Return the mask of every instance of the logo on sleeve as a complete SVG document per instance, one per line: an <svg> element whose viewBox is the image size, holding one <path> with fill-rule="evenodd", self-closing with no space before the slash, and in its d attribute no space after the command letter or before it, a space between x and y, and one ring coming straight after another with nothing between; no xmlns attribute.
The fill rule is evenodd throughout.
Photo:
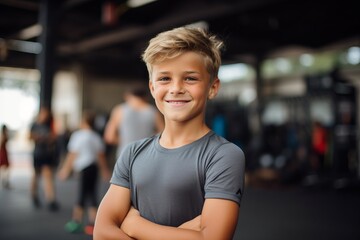
<svg viewBox="0 0 360 240"><path fill-rule="evenodd" d="M237 195L241 195L241 189L240 187L236 193Z"/></svg>

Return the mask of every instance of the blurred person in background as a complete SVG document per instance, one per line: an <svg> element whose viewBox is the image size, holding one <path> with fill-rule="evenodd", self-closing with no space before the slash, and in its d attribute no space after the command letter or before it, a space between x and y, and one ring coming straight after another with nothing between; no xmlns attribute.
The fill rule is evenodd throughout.
<svg viewBox="0 0 360 240"><path fill-rule="evenodd" d="M37 208L41 207L40 200L38 194L40 178L43 180L43 188L49 211L58 211L59 206L56 200L54 181L54 169L57 163L56 148L56 139L57 137L55 132L52 114L49 108L45 106L41 106L36 119L31 126L30 133L30 139L34 142L33 161L34 172L31 181L31 194L34 206Z"/></svg>
<svg viewBox="0 0 360 240"><path fill-rule="evenodd" d="M163 117L157 109L147 101L148 92L145 87L134 87L127 91L124 96L125 102L115 107L114 108L111 113L110 118L105 128L104 135L105 142L111 145L118 145L116 156L118 157L122 147L129 143L143 138L152 136L156 133L161 132L164 124Z"/></svg>
<svg viewBox="0 0 360 240"><path fill-rule="evenodd" d="M72 171L74 171L79 174L78 198L76 203L73 208L72 220L65 224L65 229L67 232L74 233L84 232L87 234L92 235L98 205L97 192L98 170L100 170L100 172L105 181L109 180L111 174L106 162L105 151L105 145L101 137L94 129L94 125L95 115L89 111L84 111L82 119L80 129L71 134L68 146L68 152L64 162L58 173L58 177L62 180L66 180L70 175ZM83 221L84 211L86 207L86 204L89 204L88 213L87 215L88 219L86 226L84 228Z"/></svg>
<svg viewBox="0 0 360 240"><path fill-rule="evenodd" d="M4 188L9 189L10 187L9 179L10 169L10 165L8 157L7 144L9 137L8 133L8 129L6 125L3 125L1 129L1 134L0 157L0 171L1 183Z"/></svg>

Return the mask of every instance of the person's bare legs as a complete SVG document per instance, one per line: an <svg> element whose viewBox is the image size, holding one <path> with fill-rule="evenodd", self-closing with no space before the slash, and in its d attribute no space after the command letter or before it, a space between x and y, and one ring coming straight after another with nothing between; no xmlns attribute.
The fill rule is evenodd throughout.
<svg viewBox="0 0 360 240"><path fill-rule="evenodd" d="M34 167L33 174L31 180L30 190L31 196L33 203L36 208L40 207L40 204L38 196L38 181L40 174L40 173L39 169L35 168Z"/></svg>
<svg viewBox="0 0 360 240"><path fill-rule="evenodd" d="M85 231L82 223L83 219L83 214L84 212L83 207L79 206L81 205L76 204L73 208L72 213L72 217L71 221L70 221L65 224L65 230L68 232L73 233L77 233Z"/></svg>
<svg viewBox="0 0 360 240"><path fill-rule="evenodd" d="M54 187L53 174L52 170L50 166L45 165L45 166L42 167L41 173L43 178L44 183L44 191L45 197L48 202L51 202L55 200L55 192Z"/></svg>
<svg viewBox="0 0 360 240"><path fill-rule="evenodd" d="M97 209L96 207L89 207L88 210L88 224L85 228L85 233L89 235L93 235L95 219L96 219Z"/></svg>
<svg viewBox="0 0 360 240"><path fill-rule="evenodd" d="M8 189L10 188L9 179L9 166L1 166L0 169L0 175L1 183L4 188Z"/></svg>
<svg viewBox="0 0 360 240"><path fill-rule="evenodd" d="M94 224L95 222L97 212L97 208L93 207L90 207L88 210L88 220L89 224Z"/></svg>
<svg viewBox="0 0 360 240"><path fill-rule="evenodd" d="M45 198L49 205L50 210L54 210L54 211L58 209L58 206L56 202L55 195L55 189L54 184L53 171L50 165L44 165L41 170L41 174L43 179L44 189Z"/></svg>
<svg viewBox="0 0 360 240"><path fill-rule="evenodd" d="M77 205L73 207L73 210L72 219L79 223L81 223L83 219L83 213L84 211L82 207L78 205Z"/></svg>
<svg viewBox="0 0 360 240"><path fill-rule="evenodd" d="M10 189L10 167L8 166L4 169L5 171L3 172L4 178L4 186L6 189Z"/></svg>

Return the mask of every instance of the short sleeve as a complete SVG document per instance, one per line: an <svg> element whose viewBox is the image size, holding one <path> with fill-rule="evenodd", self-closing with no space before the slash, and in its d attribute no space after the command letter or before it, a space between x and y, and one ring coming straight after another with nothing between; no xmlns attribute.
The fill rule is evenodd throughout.
<svg viewBox="0 0 360 240"><path fill-rule="evenodd" d="M78 132L74 132L70 137L67 148L69 152L78 152L80 145L79 136Z"/></svg>
<svg viewBox="0 0 360 240"><path fill-rule="evenodd" d="M123 187L130 188L130 171L131 153L130 146L125 146L121 152L121 153L116 162L110 182L112 184L118 185Z"/></svg>
<svg viewBox="0 0 360 240"><path fill-rule="evenodd" d="M217 198L226 199L234 201L239 204L240 204L244 189L245 160L245 157L243 152L239 147L232 143L227 143L220 146L216 151L214 155L208 165L206 171L206 177L204 189L205 191L205 198Z"/></svg>

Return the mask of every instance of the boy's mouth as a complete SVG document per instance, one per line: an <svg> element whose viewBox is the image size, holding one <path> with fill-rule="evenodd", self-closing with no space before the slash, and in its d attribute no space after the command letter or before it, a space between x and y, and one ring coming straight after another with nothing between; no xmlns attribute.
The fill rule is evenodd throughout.
<svg viewBox="0 0 360 240"><path fill-rule="evenodd" d="M184 105L189 102L191 101L189 100L166 100L167 103L174 106L180 106Z"/></svg>
<svg viewBox="0 0 360 240"><path fill-rule="evenodd" d="M191 101L189 100L165 100L166 102L174 104L181 104L186 103Z"/></svg>

